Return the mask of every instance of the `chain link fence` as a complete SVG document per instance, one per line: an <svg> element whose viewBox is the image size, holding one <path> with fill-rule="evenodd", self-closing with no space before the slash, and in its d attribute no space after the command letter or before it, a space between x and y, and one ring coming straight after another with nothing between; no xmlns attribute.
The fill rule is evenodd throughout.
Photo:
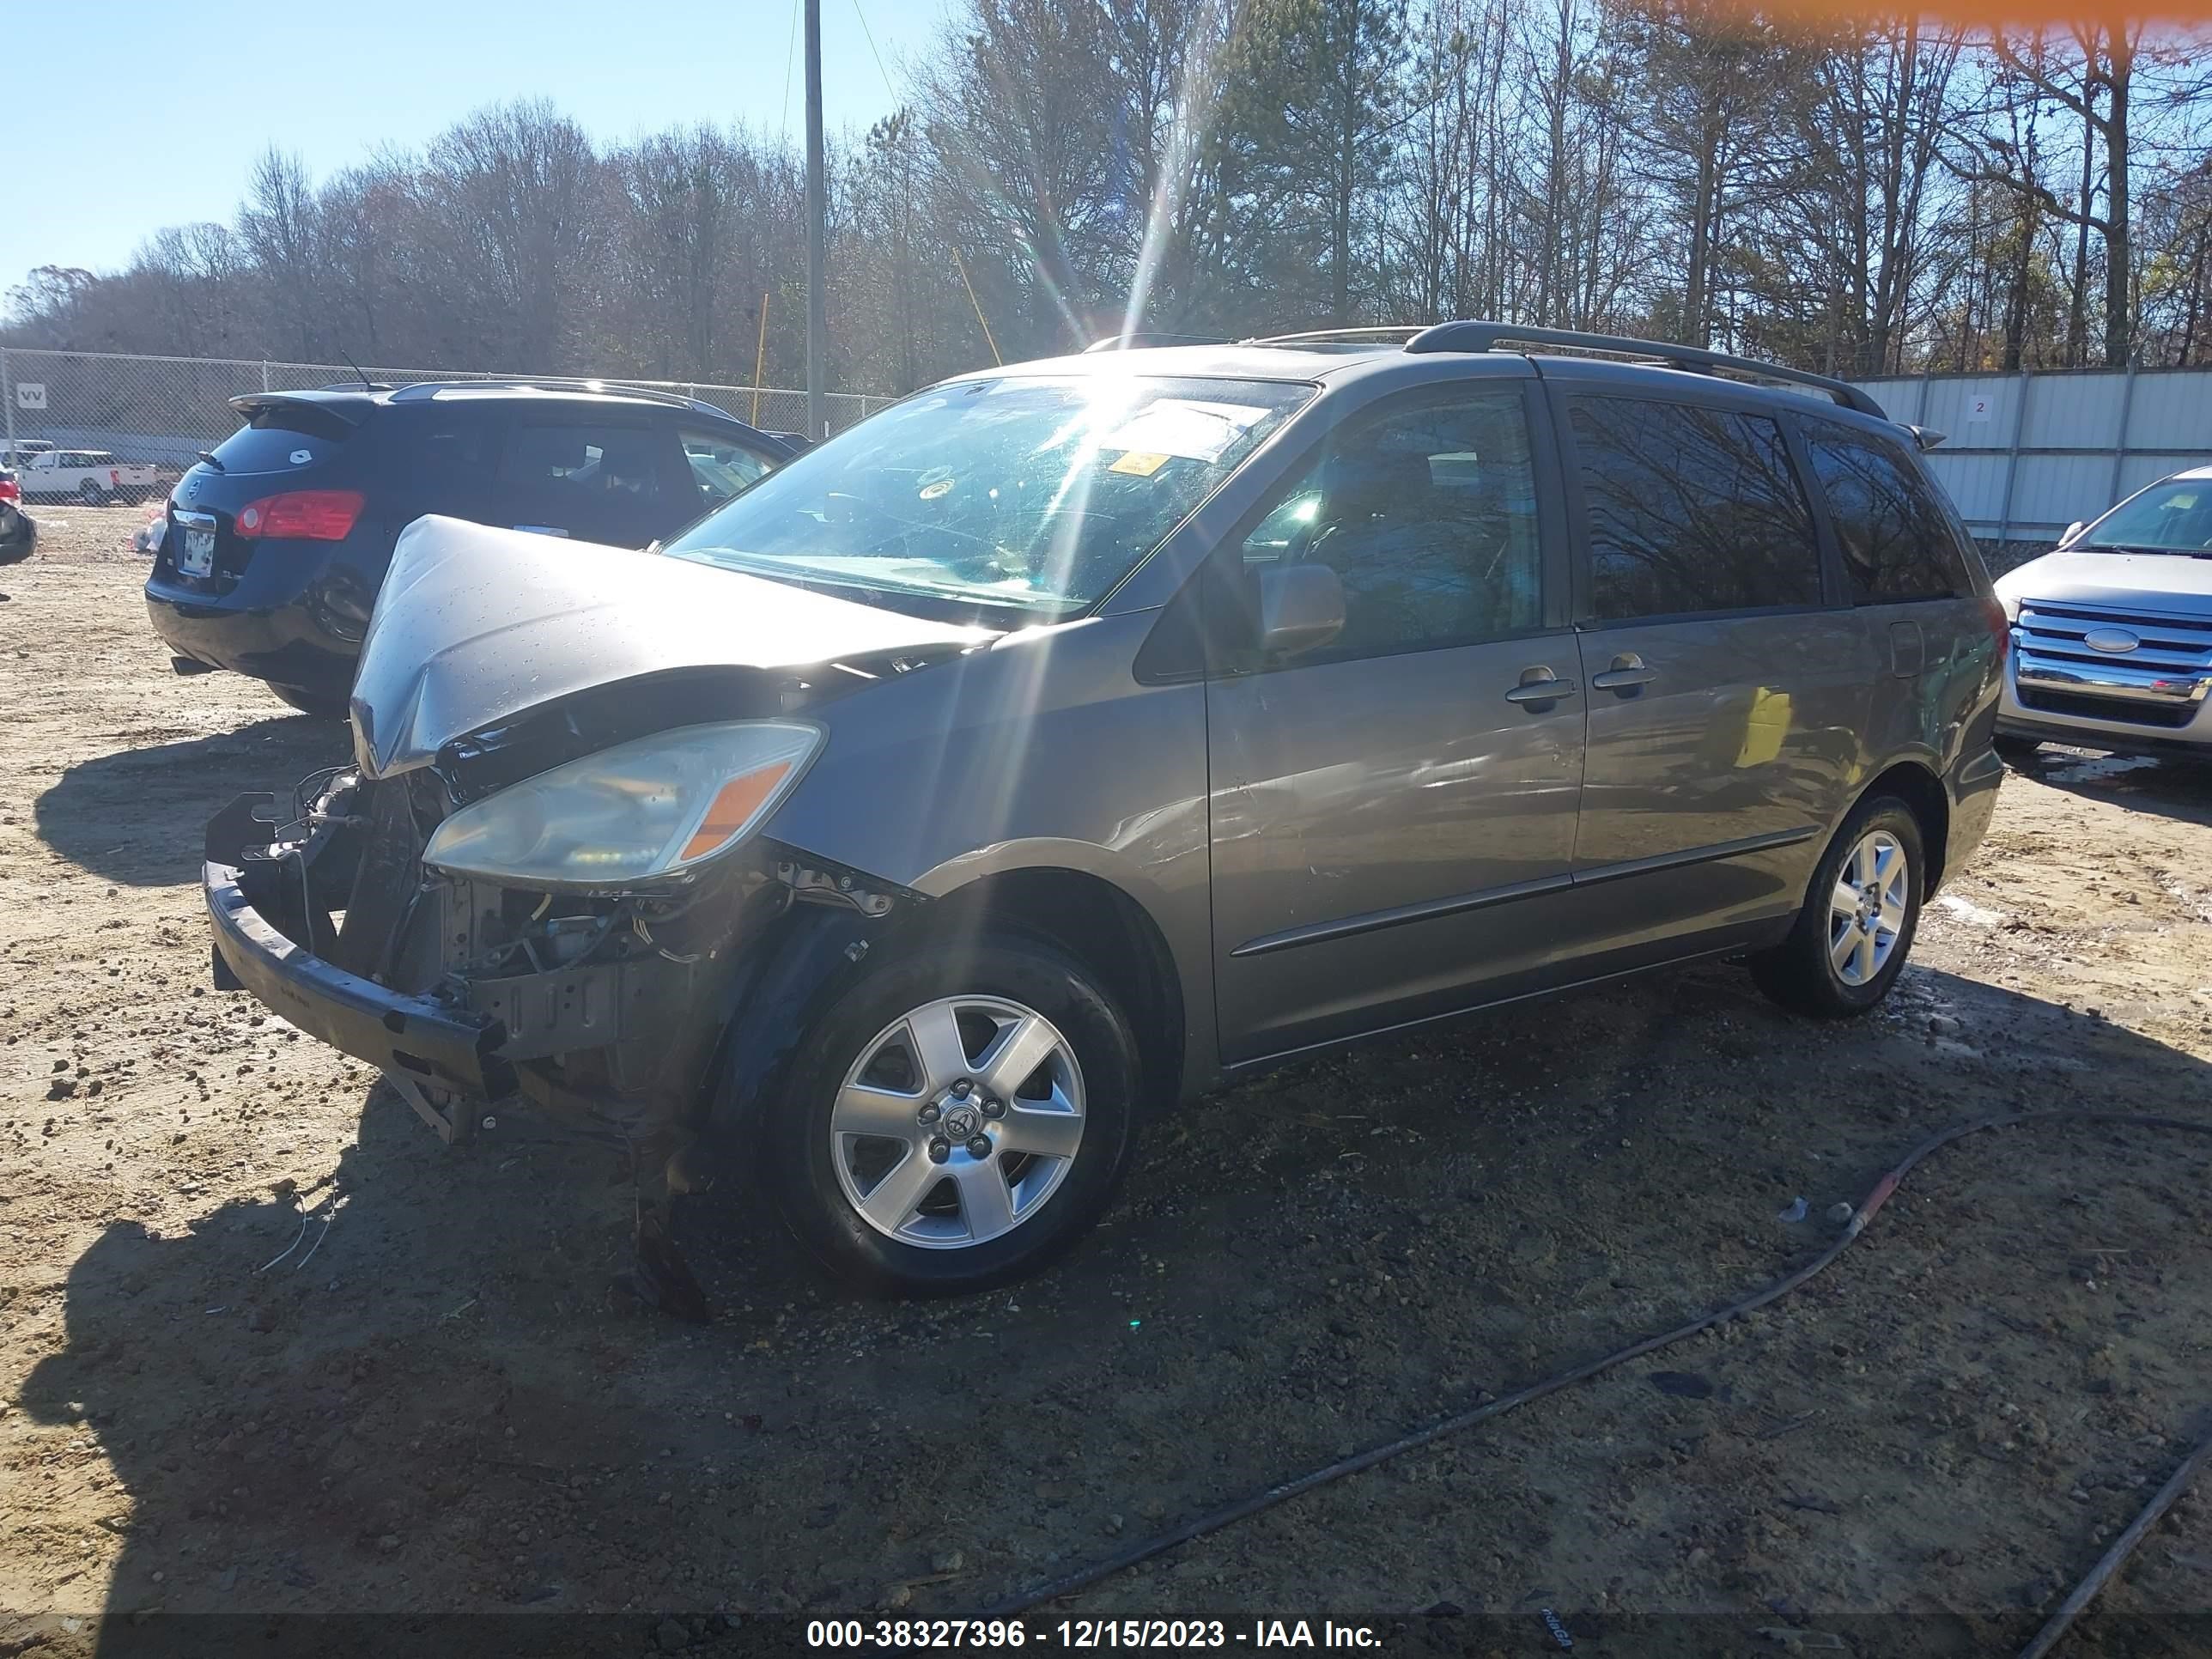
<svg viewBox="0 0 2212 1659"><path fill-rule="evenodd" d="M118 460L180 471L240 423L228 400L253 392L359 384L360 375L390 386L427 381L577 380L471 370L414 369L325 364L130 355L0 347L0 406L5 409L7 448L27 445L108 452ZM652 389L695 398L766 429L801 433L806 425L805 392L712 383L615 378L599 384ZM894 400L884 397L834 392L826 398L830 429L840 430Z"/></svg>

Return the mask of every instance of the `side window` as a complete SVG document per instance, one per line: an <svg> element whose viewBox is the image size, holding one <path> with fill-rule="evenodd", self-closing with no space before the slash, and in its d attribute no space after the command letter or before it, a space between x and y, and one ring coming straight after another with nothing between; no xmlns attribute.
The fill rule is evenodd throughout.
<svg viewBox="0 0 2212 1659"><path fill-rule="evenodd" d="M1692 404L1591 395L1571 399L1571 409L1589 524L1594 616L1602 621L1819 604L1822 599L1820 550L1808 504L1796 479L1779 425L1770 418Z"/></svg>
<svg viewBox="0 0 2212 1659"><path fill-rule="evenodd" d="M691 483L697 491L697 507L703 511L720 505L771 470L773 463L766 457L732 442L726 434L679 428L678 436Z"/></svg>
<svg viewBox="0 0 2212 1659"><path fill-rule="evenodd" d="M537 422L524 419L509 428L498 466L504 499L502 521L535 528L558 530L580 538L638 547L697 515L696 509L678 495L669 429L615 423Z"/></svg>
<svg viewBox="0 0 2212 1659"><path fill-rule="evenodd" d="M567 495L634 497L658 491L649 435L639 429L586 424L518 424L511 431L500 471L502 481L526 490L543 490L552 499Z"/></svg>
<svg viewBox="0 0 2212 1659"><path fill-rule="evenodd" d="M400 470L419 504L413 510L499 523L498 502L491 471L492 430L478 410L433 404L405 447Z"/></svg>
<svg viewBox="0 0 2212 1659"><path fill-rule="evenodd" d="M1828 422L1808 420L1803 424L1814 474L1824 493L1841 547L1854 604L1867 605L1964 596L1972 592L1948 516L1916 467L1886 444Z"/></svg>
<svg viewBox="0 0 2212 1659"><path fill-rule="evenodd" d="M1328 439L1318 459L1282 490L1242 546L1247 568L1292 560L1326 564L1336 571L1345 591L1346 623L1328 656L1375 656L1500 637L1540 625L1540 556L1531 453L1522 394L1518 386L1495 390L1460 389L1352 422Z"/></svg>

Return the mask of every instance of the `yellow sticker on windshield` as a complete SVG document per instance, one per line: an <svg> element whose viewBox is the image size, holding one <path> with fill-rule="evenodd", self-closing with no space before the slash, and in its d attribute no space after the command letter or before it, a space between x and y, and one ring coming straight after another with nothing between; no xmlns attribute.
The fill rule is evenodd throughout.
<svg viewBox="0 0 2212 1659"><path fill-rule="evenodd" d="M1169 460L1170 455L1154 452L1129 451L1108 467L1109 471L1145 477L1152 477Z"/></svg>

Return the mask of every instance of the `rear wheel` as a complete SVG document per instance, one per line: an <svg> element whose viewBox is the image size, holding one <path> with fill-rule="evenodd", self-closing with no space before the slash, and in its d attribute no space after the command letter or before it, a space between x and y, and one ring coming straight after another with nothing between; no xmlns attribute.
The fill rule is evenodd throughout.
<svg viewBox="0 0 2212 1659"><path fill-rule="evenodd" d="M1883 1000L1902 972L1917 927L1922 899L1924 862L1920 823L1907 804L1894 797L1878 797L1861 804L1839 830L1818 867L1802 911L1783 944L1752 957L1751 970L1760 988L1784 1006L1818 1018L1845 1018L1866 1012Z"/></svg>
<svg viewBox="0 0 2212 1659"><path fill-rule="evenodd" d="M845 994L804 1038L791 1086L757 1127L773 1198L801 1243L835 1272L877 1291L939 1295L979 1291L1031 1273L1070 1245L1104 1210L1127 1160L1139 1063L1128 1024L1109 995L1081 965L1048 946L1013 935L988 935L956 951L920 951L890 962Z"/></svg>
<svg viewBox="0 0 2212 1659"><path fill-rule="evenodd" d="M273 684L268 688L279 700L299 712L319 719L337 720L347 720L349 713L348 699L345 696Z"/></svg>
<svg viewBox="0 0 2212 1659"><path fill-rule="evenodd" d="M100 506L106 497L94 478L87 477L81 482L78 491L79 499L86 507Z"/></svg>

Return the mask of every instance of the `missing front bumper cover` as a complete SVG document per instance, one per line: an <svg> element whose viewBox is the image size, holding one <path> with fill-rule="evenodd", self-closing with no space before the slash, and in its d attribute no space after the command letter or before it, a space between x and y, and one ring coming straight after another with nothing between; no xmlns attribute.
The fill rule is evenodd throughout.
<svg viewBox="0 0 2212 1659"><path fill-rule="evenodd" d="M246 896L241 866L210 861L204 865L203 883L218 957L244 989L307 1034L392 1073L490 1099L512 1092L516 1085L513 1066L502 1051L507 1034L499 1019L425 997L410 996L347 972L316 957L265 919Z"/></svg>

